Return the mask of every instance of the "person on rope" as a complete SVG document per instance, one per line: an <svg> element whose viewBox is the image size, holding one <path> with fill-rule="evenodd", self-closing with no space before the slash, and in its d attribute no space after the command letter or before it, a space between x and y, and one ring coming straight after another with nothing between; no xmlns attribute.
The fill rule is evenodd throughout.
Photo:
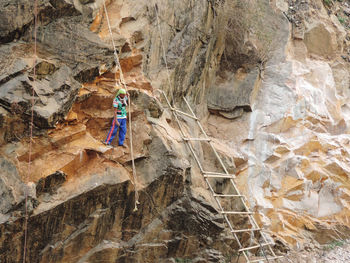
<svg viewBox="0 0 350 263"><path fill-rule="evenodd" d="M124 144L124 142L127 130L127 112L126 108L128 104L128 95L125 89L121 88L122 89L119 89L113 101L114 112L114 116L111 128L104 143L105 144L109 146L116 135L119 129L119 137L118 146L122 146L126 148L128 148Z"/></svg>

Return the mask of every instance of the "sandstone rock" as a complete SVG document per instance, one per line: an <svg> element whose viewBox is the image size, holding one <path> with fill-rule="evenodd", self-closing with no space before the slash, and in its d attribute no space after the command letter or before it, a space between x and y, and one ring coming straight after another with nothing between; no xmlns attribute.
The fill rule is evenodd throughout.
<svg viewBox="0 0 350 263"><path fill-rule="evenodd" d="M153 118L159 118L161 117L164 110L160 102L152 97L142 92L139 92L135 90L131 90L133 91L130 91L131 97L136 109L134 110L145 110L146 108L147 115L152 117Z"/></svg>
<svg viewBox="0 0 350 263"><path fill-rule="evenodd" d="M184 94L196 110L201 122L230 172L235 172L238 189L248 197L247 201L260 225L267 228L279 240L278 247L285 251L284 244L291 246L307 243L312 239L325 243L335 237L333 227L347 235L349 199L347 188L350 152L346 121L346 78L342 79L343 67L334 65L334 70L325 56L321 62L314 53L308 59L303 41L290 39L288 21L265 1L256 2L267 17L266 21L276 32L277 45L262 45L271 51L261 54L255 52L264 51L255 31L243 32L239 48L231 41L225 42L228 33L221 28L218 1L163 1L157 4L165 50L170 69L169 85L153 4L143 1L106 1L113 30L132 101L131 110L132 125L127 127L133 132L136 179L132 173L130 149L105 147L101 142L105 137L113 117L112 100L116 92L115 83L120 74L113 66L110 38L101 2L58 0L39 7L42 21L39 30L38 62L36 68L38 75L35 98L36 123L41 128L56 124L54 120L63 120L50 130L40 129L32 142L31 155L33 173L29 175L29 181L37 182L38 198L31 192L29 208L28 260L35 262L174 262L187 259L196 262L213 262L238 261L234 254L238 247L234 238L226 234L222 218L218 216L215 201L210 194L199 170L184 144L171 112L151 94L160 87L172 98L174 106L182 108L181 98ZM28 42L32 40L32 19L25 8L21 23L9 26L2 39L21 39L0 47L2 58L0 84L4 94L0 115L0 135L9 139L24 134L28 127L11 125L20 120L22 106L28 107L32 82L32 49ZM5 196L0 217L0 262L20 262L23 250L23 210L22 183L16 185L18 193L13 194L4 178L23 178L27 171L30 148L29 141L19 137L16 143L1 143L0 151L4 156L7 171L17 170L11 175L0 176L0 186ZM304 21L311 24L316 21L330 28L330 22L319 0L315 2L294 1L291 13L307 15ZM193 147L206 168L218 170L220 166L203 142L195 142ZM217 90L225 103L216 110L222 115L208 115L208 100ZM181 126L190 137L201 136L195 121L183 116ZM229 182L221 179L212 182L216 192L229 193ZM233 220L235 226L249 227L248 219L236 216ZM223 201L228 209L244 209L238 201ZM14 10L14 20L20 14L10 4L3 7L10 22L9 11ZM286 5L280 1L272 1L277 8L286 10ZM92 19L91 30L98 33L104 43L86 28ZM134 213L136 188L138 192L140 204ZM250 242L250 235L242 235L244 246ZM336 84L345 89L340 99ZM248 105L250 111L235 119ZM224 49L230 63L224 65ZM259 72L252 70L257 62L261 67ZM21 107L11 107L16 98ZM259 62L258 55L268 59ZM230 84L239 82L238 89ZM328 32L334 38L335 29ZM126 144L131 142L128 132Z"/></svg>
<svg viewBox="0 0 350 263"><path fill-rule="evenodd" d="M1 155L0 160L0 166L1 170L0 177L0 191L1 195L0 208L0 214L5 214L9 212L14 207L24 199L25 184L24 184L19 176L16 166Z"/></svg>
<svg viewBox="0 0 350 263"><path fill-rule="evenodd" d="M258 70L253 70L255 71L250 72L243 77L243 79L238 77L239 76L232 75L231 78L224 82L223 84L217 83L211 87L209 91L208 98L208 110L217 110L225 112L232 112L237 109L242 109L246 111L251 111L251 98L254 87L258 78Z"/></svg>
<svg viewBox="0 0 350 263"><path fill-rule="evenodd" d="M66 176L63 172L59 171L58 171L53 174L50 175L45 178L41 178L37 184L36 188L36 192L37 196L39 196L44 193L47 193L54 194L59 187L66 181Z"/></svg>
<svg viewBox="0 0 350 263"><path fill-rule="evenodd" d="M350 85L350 79L348 73L347 67L346 67L345 63L337 62L332 65L332 69L335 83L336 87L336 89L339 95L345 97L343 98L347 98L350 96L348 88ZM345 99L343 103L347 103Z"/></svg>
<svg viewBox="0 0 350 263"><path fill-rule="evenodd" d="M95 0L79 0L81 4L87 4L95 2Z"/></svg>
<svg viewBox="0 0 350 263"><path fill-rule="evenodd" d="M0 104L10 110L12 105L16 104L20 105L24 114L30 115L31 107L31 91L33 86L35 93L34 93L36 104L34 107L34 111L36 115L35 124L40 127L53 127L59 119L61 119L69 110L75 98L79 87L78 83L72 78L70 69L64 66L44 79L35 81L35 85L26 75L21 74L3 83L0 96ZM10 75L16 74L18 71Z"/></svg>
<svg viewBox="0 0 350 263"><path fill-rule="evenodd" d="M149 54L149 59L145 61L144 70L146 74L151 78L154 88L162 88L173 94L172 97L178 101L178 95L182 96L186 93L198 94L198 100L202 101L206 100L205 93L198 93L208 76L216 73L210 69L210 64L214 62L221 49L220 45L223 39L223 35L219 33L215 26L217 22L214 18L214 14L216 6L214 2L197 2L193 5L190 1L182 1L178 2L175 8L167 8L171 1L166 1L158 6L160 17L160 23L166 56L170 67L170 81L175 84L169 86L167 82L167 74L163 67L165 62L162 57L163 53L158 30L153 30L149 31L148 40L145 44L145 52ZM149 12L151 16L152 22L149 28L157 28L155 15L153 5ZM196 19L188 19L193 16ZM156 39L150 43L150 39Z"/></svg>
<svg viewBox="0 0 350 263"><path fill-rule="evenodd" d="M71 1L62 0L49 3L40 0L37 7L43 21L38 28L38 59L36 67L37 80L35 86L35 101L36 105L34 110L35 116L34 120L36 125L41 128L54 127L57 121L62 120L72 105L78 90L80 86L76 80L83 82L92 81L99 73L99 69L102 64L106 68L112 68L113 58L111 48L106 46L95 34L88 30L80 13ZM31 92L33 85L32 55L33 49L24 42L18 42L14 44L3 45L0 49L2 65L6 65L0 69L2 92L0 96L0 104L9 110L14 104L20 105L22 111L20 114L25 121L30 114ZM27 6L20 11L21 1L4 6L2 17L10 21L1 37L6 43L15 38L20 38L25 41L33 41L33 20L32 11L33 5Z"/></svg>
<svg viewBox="0 0 350 263"><path fill-rule="evenodd" d="M184 231L190 235L198 235L202 238L207 238L200 233L203 233L208 231L212 234L208 235L213 238L214 237L224 230L223 222L222 218L213 214L211 214L217 212L207 205L204 200L190 200L186 199L182 202L178 202L175 207L173 207L168 216L172 219L168 224L170 228L176 231Z"/></svg>
<svg viewBox="0 0 350 263"><path fill-rule="evenodd" d="M9 3L5 1L1 1L1 14L0 43L6 43L10 42L14 39L20 38L33 24L34 17L33 14L34 6L35 2L28 3L22 0L17 0L17 1ZM42 22L44 23L48 23L54 19L61 17L81 14L76 10L72 1L68 0L61 0L48 2L44 0L37 1L38 7L38 13L41 14Z"/></svg>
<svg viewBox="0 0 350 263"><path fill-rule="evenodd" d="M329 27L321 23L319 23L310 26L307 30L305 34L305 39L304 41L306 45L309 52L316 55L321 56L325 58L333 56L337 48L337 43L335 38L334 31Z"/></svg>
<svg viewBox="0 0 350 263"><path fill-rule="evenodd" d="M98 75L100 66L104 65L107 69L111 69L114 62L112 47L107 45L100 40L96 34L92 33L84 23L80 17L72 17L64 19L59 19L43 27L38 27L39 51L45 52L49 52L54 59L68 66L72 71L75 79L80 82L90 82ZM25 37L31 39L32 39L32 34Z"/></svg>

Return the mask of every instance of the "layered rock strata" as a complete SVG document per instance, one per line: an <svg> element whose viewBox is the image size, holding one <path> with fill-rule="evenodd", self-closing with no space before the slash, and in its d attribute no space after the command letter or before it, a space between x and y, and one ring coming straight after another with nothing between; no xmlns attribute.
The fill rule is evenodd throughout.
<svg viewBox="0 0 350 263"><path fill-rule="evenodd" d="M106 1L113 33L132 103L131 110L137 180L132 177L130 149L105 147L101 142L106 136L113 114L111 103L116 91L115 84L120 75L114 64L113 50L101 1L59 1L39 1L38 58L33 66L33 4L3 1L1 19L5 21L0 32L2 63L0 74L0 139L1 143L0 174L0 262L22 262L24 233L24 192L28 192L28 262L179 262L189 260L196 262L230 262L236 259L237 244L226 231L224 223L197 167L181 138L178 128L157 89L163 89L174 104L183 109L181 97L186 96L192 104L229 170L236 174L239 188L246 196L259 224L268 230L276 242L275 249L283 251L287 248L300 247L312 240L322 244L349 235L348 146L348 64L344 60L346 29L321 1L256 1L255 11L242 13L252 31L245 31L245 25L235 39L223 25L236 25L239 21L230 18L216 1L138 1ZM205 143L197 142L194 147L206 169L218 170L219 166ZM28 137L32 87L34 90L34 137L31 151ZM200 136L194 121L184 117L180 122L191 137ZM225 192L226 180L217 180L214 189ZM134 212L135 188L140 193L138 211ZM267 24L262 27L251 20L253 14ZM247 225L243 218L236 217L237 228ZM227 6L226 11L243 9L239 6ZM249 245L249 236L242 236L242 240ZM31 170L28 174L29 154L31 158ZM160 29L158 29L156 11L159 15ZM162 58L164 45L166 61ZM32 76L36 68L36 81ZM126 145L131 140L127 134Z"/></svg>

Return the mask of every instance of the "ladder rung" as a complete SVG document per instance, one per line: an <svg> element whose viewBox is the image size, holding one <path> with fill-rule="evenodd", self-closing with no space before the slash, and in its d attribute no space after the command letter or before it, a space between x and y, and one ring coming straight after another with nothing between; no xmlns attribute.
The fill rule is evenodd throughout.
<svg viewBox="0 0 350 263"><path fill-rule="evenodd" d="M265 246L274 245L270 243L265 243L267 244L261 244L245 248L244 248L237 250L240 252L253 249L258 248Z"/></svg>
<svg viewBox="0 0 350 263"><path fill-rule="evenodd" d="M213 194L214 197L240 197L245 198L245 196L243 195L227 194Z"/></svg>
<svg viewBox="0 0 350 263"><path fill-rule="evenodd" d="M193 119L198 120L198 118L189 114L174 108L171 108L171 110L183 115L184 115Z"/></svg>
<svg viewBox="0 0 350 263"><path fill-rule="evenodd" d="M211 139L207 138L189 138L183 137L182 139L186 141L211 141Z"/></svg>
<svg viewBox="0 0 350 263"><path fill-rule="evenodd" d="M235 176L234 174L230 174L215 172L210 172L204 171L203 173L206 178L206 175L211 175L207 177L217 176L217 178L228 178L232 179L236 177Z"/></svg>
<svg viewBox="0 0 350 263"><path fill-rule="evenodd" d="M232 211L222 211L219 213L226 214L238 214L247 215L251 215L255 213L251 212L246 212Z"/></svg>
<svg viewBox="0 0 350 263"><path fill-rule="evenodd" d="M226 178L231 179L231 182L234 188L236 188L234 181L235 175L228 174L227 170L216 150L211 142L211 139L208 138L205 131L202 126L185 97L183 98L187 105L191 114L186 113L176 108L172 107L164 91L161 91L163 94L178 124L181 132L182 136L186 136L182 130L177 113L196 120L199 127L206 138L195 138L181 137L185 141L208 141L218 160L226 173L208 172L203 171L203 168L200 163L192 147L192 143L187 143L204 177L205 178ZM223 214L230 229L234 229L233 228L227 216L225 216L230 214L235 215L253 215L254 213L249 211L244 201L245 200L241 200L245 207L246 211L242 212L236 211L222 211L219 213ZM245 196L236 194L216 194L210 184L208 179L205 179L212 193L221 210L223 210L218 197L236 197L246 199ZM272 250L273 257L262 257L259 259L250 260L246 254L247 261L252 263L255 262L274 260L279 258L283 258L283 256L276 256ZM238 233L254 231L264 231L257 226L255 221L253 217L249 218L254 222L257 228L231 230L231 233ZM237 251L245 253L244 251L246 251L264 246L269 246L274 244L269 243L264 243L266 244L261 244L250 247L240 249ZM238 194L238 190L236 189L236 190ZM241 243L238 241L239 245ZM234 234L236 237L237 238L236 234ZM264 240L266 242L265 237Z"/></svg>
<svg viewBox="0 0 350 263"><path fill-rule="evenodd" d="M230 174L223 173L217 172L213 172L206 171L202 172L205 174L220 175L232 175ZM234 176L233 173L232 176Z"/></svg>
<svg viewBox="0 0 350 263"><path fill-rule="evenodd" d="M221 178L234 179L235 177L234 175L226 174L218 175L220 174L205 174L204 172L204 177L207 178Z"/></svg>
<svg viewBox="0 0 350 263"><path fill-rule="evenodd" d="M281 258L284 258L284 256L277 256L273 257L267 257L268 262L269 260L273 260ZM266 261L266 258L264 257L260 258L262 259L250 260L251 263L255 262Z"/></svg>
<svg viewBox="0 0 350 263"><path fill-rule="evenodd" d="M231 233L238 233L245 232L256 231L260 231L263 229L259 228L252 228L250 229L244 229L236 230L232 230Z"/></svg>

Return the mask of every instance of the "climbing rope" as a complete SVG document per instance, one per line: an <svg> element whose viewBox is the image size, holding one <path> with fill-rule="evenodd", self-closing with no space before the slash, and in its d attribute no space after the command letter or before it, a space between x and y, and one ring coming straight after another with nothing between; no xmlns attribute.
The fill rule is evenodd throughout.
<svg viewBox="0 0 350 263"><path fill-rule="evenodd" d="M158 9L157 4L153 4L152 2L152 4L154 7L155 12L157 21L157 25L161 42L162 52L162 54L166 69L168 83L170 89L171 83L170 76L167 59L166 56L165 48L163 39L162 35L162 31L160 26L160 22L158 13ZM173 94L171 91L172 101L173 103L174 101Z"/></svg>
<svg viewBox="0 0 350 263"><path fill-rule="evenodd" d="M28 227L28 206L27 208L28 202L28 183L31 172L31 167L32 145L33 140L34 106L34 96L35 94L34 87L36 83L36 72L37 50L37 21L38 15L37 0L35 0L34 7L34 48L33 71L33 81L31 101L31 108L30 131L29 150L28 163L28 167L25 180L25 209L24 230L24 234L23 257L23 263L27 262L26 261L27 251Z"/></svg>
<svg viewBox="0 0 350 263"><path fill-rule="evenodd" d="M134 160L133 145L132 127L131 112L131 100L130 95L128 92L129 96L128 97L129 101L128 105L129 111L129 122L130 142L130 149L132 165L132 172L134 189L135 197L135 204L134 211L137 211L137 206L139 203L138 199L139 197L136 184L136 169ZM109 18L105 2L105 0L103 0L104 9L106 16L106 18L110 35L112 42L113 47L116 66L119 70L120 74L120 79L124 89L128 90L124 77L122 69L114 40L111 27Z"/></svg>

